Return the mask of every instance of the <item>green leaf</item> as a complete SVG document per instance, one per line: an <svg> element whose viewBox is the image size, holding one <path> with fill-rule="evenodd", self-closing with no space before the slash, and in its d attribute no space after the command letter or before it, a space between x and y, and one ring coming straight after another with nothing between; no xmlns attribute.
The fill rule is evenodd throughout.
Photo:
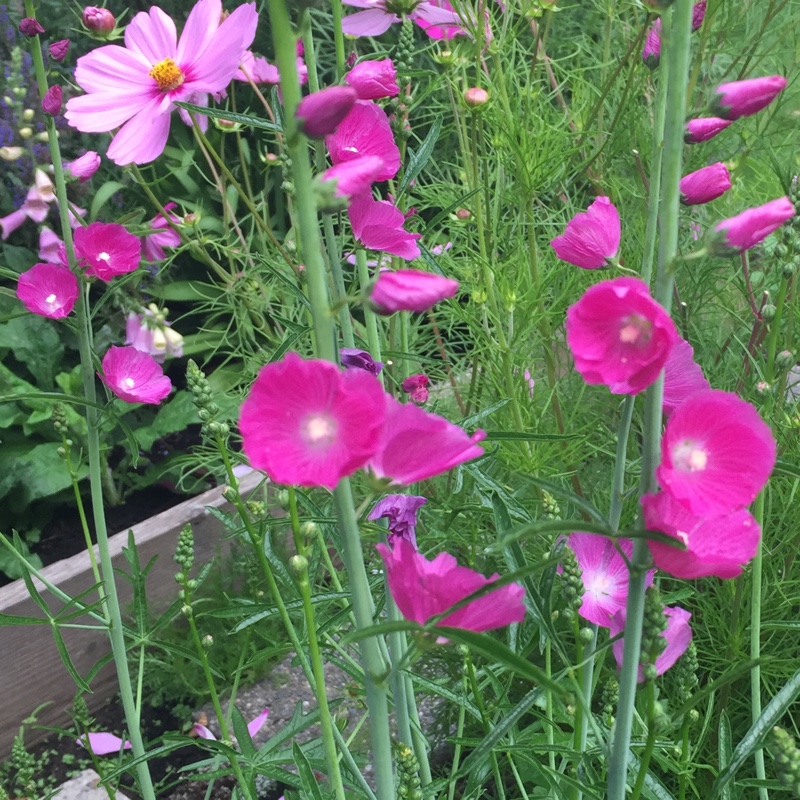
<svg viewBox="0 0 800 800"><path fill-rule="evenodd" d="M252 127L270 131L281 131L281 127L273 122L246 114L227 111L222 109L206 107L186 102L176 102L175 105L188 111L209 117L213 119L221 119L238 123Z"/></svg>
<svg viewBox="0 0 800 800"><path fill-rule="evenodd" d="M156 441L170 434L185 430L190 425L199 423L196 407L193 402L191 391L181 390L167 403L160 407L152 423L145 427L137 429L134 435L140 448L144 451L149 451Z"/></svg>
<svg viewBox="0 0 800 800"><path fill-rule="evenodd" d="M248 763L252 763L256 755L256 749L251 737L245 720L241 712L234 704L231 718L236 738L243 755Z"/></svg>
<svg viewBox="0 0 800 800"><path fill-rule="evenodd" d="M58 625L54 623L51 626L52 633L63 664L69 673L78 688L82 691L88 693L92 693L92 689L80 675L72 662L60 631Z"/></svg>
<svg viewBox="0 0 800 800"><path fill-rule="evenodd" d="M407 165L402 177L397 194L398 198L402 196L413 180L417 177L428 162L432 154L439 137L442 125L442 116L436 116L428 134L422 143L418 151L414 152L409 147Z"/></svg>
<svg viewBox="0 0 800 800"><path fill-rule="evenodd" d="M720 715L718 733L718 747L719 767L722 772L728 767L731 762L732 756L732 734L730 721L726 711L723 709ZM732 790L732 786L725 786L721 791L720 796L721 800L733 800Z"/></svg>
<svg viewBox="0 0 800 800"><path fill-rule="evenodd" d="M62 366L64 348L54 326L45 318L31 314L27 314L0 326L0 338L4 346L11 349L16 359L32 374L40 388L53 388L55 376Z"/></svg>
<svg viewBox="0 0 800 800"><path fill-rule="evenodd" d="M90 208L89 215L89 221L92 222L96 220L101 209L115 193L124 188L124 184L116 181L106 181L99 189L95 191Z"/></svg>
<svg viewBox="0 0 800 800"><path fill-rule="evenodd" d="M298 771L302 784L306 800L323 800L321 791L313 770L307 758L296 741L294 741L292 747L293 759Z"/></svg>
<svg viewBox="0 0 800 800"><path fill-rule="evenodd" d="M503 441L560 441L573 440L581 437L577 434L544 434L528 432L492 431L486 431L486 440Z"/></svg>

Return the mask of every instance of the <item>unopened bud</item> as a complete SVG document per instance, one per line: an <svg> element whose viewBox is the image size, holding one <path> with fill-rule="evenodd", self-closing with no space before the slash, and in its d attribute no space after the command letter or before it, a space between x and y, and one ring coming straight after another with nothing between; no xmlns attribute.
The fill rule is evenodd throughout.
<svg viewBox="0 0 800 800"><path fill-rule="evenodd" d="M0 159L7 161L15 161L22 157L26 152L24 148L17 146L5 146L0 148Z"/></svg>
<svg viewBox="0 0 800 800"><path fill-rule="evenodd" d="M20 33L28 37L32 37L44 33L44 29L40 23L35 18L27 17L22 19L19 25L19 29Z"/></svg>
<svg viewBox="0 0 800 800"><path fill-rule="evenodd" d="M229 502L234 502L237 498L237 491L233 487L229 486L225 486L222 492L222 495L225 500Z"/></svg>
<svg viewBox="0 0 800 800"><path fill-rule="evenodd" d="M51 57L57 62L62 62L67 56L70 45L70 39L64 39L51 43L49 46L49 52Z"/></svg>
<svg viewBox="0 0 800 800"><path fill-rule="evenodd" d="M47 114L51 116L56 116L61 113L63 101L63 91L61 86L57 85L52 85L47 91L42 101L42 110Z"/></svg>
<svg viewBox="0 0 800 800"><path fill-rule="evenodd" d="M289 563L291 570L297 575L303 574L308 568L308 559L304 556L298 554L291 557Z"/></svg>
<svg viewBox="0 0 800 800"><path fill-rule="evenodd" d="M489 103L490 97L487 91L479 87L472 87L465 90L463 94L464 101L468 107L475 109L479 108Z"/></svg>
<svg viewBox="0 0 800 800"><path fill-rule="evenodd" d="M776 367L781 370L786 370L793 366L794 366L796 360L794 354L788 350L783 350L776 355L775 360Z"/></svg>
<svg viewBox="0 0 800 800"><path fill-rule="evenodd" d="M84 25L88 30L98 34L105 35L109 34L114 31L116 24L116 20L114 16L108 9L89 6L84 9L82 16L82 21Z"/></svg>
<svg viewBox="0 0 800 800"><path fill-rule="evenodd" d="M458 219L464 221L470 219L472 213L468 209L464 208L458 208L455 213Z"/></svg>
<svg viewBox="0 0 800 800"><path fill-rule="evenodd" d="M766 304L762 309L762 314L764 321L771 322L775 317L777 309L773 304Z"/></svg>
<svg viewBox="0 0 800 800"><path fill-rule="evenodd" d="M318 524L312 521L306 521L301 527L301 533L307 541L312 541L316 539L319 532L319 528Z"/></svg>
<svg viewBox="0 0 800 800"><path fill-rule="evenodd" d="M22 117L23 121L29 122L33 120L35 115L35 109L27 108L23 110Z"/></svg>
<svg viewBox="0 0 800 800"><path fill-rule="evenodd" d="M212 647L214 643L214 639L211 634L207 634L202 637L201 643L204 649L208 650Z"/></svg>
<svg viewBox="0 0 800 800"><path fill-rule="evenodd" d="M20 137L25 140L29 139L33 136L34 132L32 128L28 126L23 126L25 127L20 128L18 132Z"/></svg>

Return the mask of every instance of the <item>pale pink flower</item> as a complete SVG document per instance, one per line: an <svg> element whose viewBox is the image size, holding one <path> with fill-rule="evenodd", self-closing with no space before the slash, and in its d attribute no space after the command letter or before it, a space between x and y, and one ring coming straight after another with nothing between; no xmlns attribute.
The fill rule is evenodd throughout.
<svg viewBox="0 0 800 800"><path fill-rule="evenodd" d="M699 118L687 121L685 130L684 141L688 144L696 144L709 140L726 128L733 124L733 120L728 120L715 117Z"/></svg>
<svg viewBox="0 0 800 800"><path fill-rule="evenodd" d="M153 232L142 237L142 254L145 261L152 263L163 261L166 257L165 247L172 249L181 245L181 235L171 227L163 214L159 213L148 223ZM181 218L170 212L177 207L173 201L163 207L172 223L177 225L181 223Z"/></svg>
<svg viewBox="0 0 800 800"><path fill-rule="evenodd" d="M138 238L129 232L121 224L96 222L85 228L81 227L75 231L74 238L75 253L79 264L85 267L87 277L96 277L105 282L110 282L114 277L134 271L138 268L141 258L141 244Z"/></svg>
<svg viewBox="0 0 800 800"><path fill-rule="evenodd" d="M342 23L342 29L345 34L358 37L363 36L378 36L386 32L393 24L401 22L401 17L394 12L392 0L343 0L344 4L365 10L345 17ZM424 0L417 4L407 16L414 21L423 20L435 25L448 24L458 24L459 16L453 12L437 7L432 3Z"/></svg>
<svg viewBox="0 0 800 800"><path fill-rule="evenodd" d="M760 527L752 515L743 508L718 516L698 516L686 508L667 491L641 497L646 529L671 535L683 545L685 549L654 541L647 542L657 568L675 577L687 579L714 576L726 579L738 576L743 568L756 554L760 539Z"/></svg>
<svg viewBox="0 0 800 800"><path fill-rule="evenodd" d="M358 100L333 135L326 137L325 142L334 165L366 156L378 156L384 163L384 168L377 177L377 181L386 181L394 178L400 167L400 153L394 139L390 123L385 111L374 102Z"/></svg>
<svg viewBox="0 0 800 800"><path fill-rule="evenodd" d="M385 395L385 424L379 448L367 465L377 477L390 479L391 483L407 485L439 475L462 463L482 456L485 451L477 444L487 436L484 431L478 430L471 437L461 428L440 416L426 412L416 405L400 403L389 395Z"/></svg>
<svg viewBox="0 0 800 800"><path fill-rule="evenodd" d="M106 132L120 127L108 150L108 157L120 165L150 163L162 153L168 138L172 110L176 101L194 101L199 95L223 91L234 76L244 53L254 38L257 21L255 2L240 6L221 22L221 0L199 0L192 9L178 42L174 21L157 7L135 15L125 30L125 47L109 45L97 49L79 59L75 72L76 81L87 94L68 100L66 116L71 125L84 132Z"/></svg>
<svg viewBox="0 0 800 800"><path fill-rule="evenodd" d="M369 299L379 313L388 314L398 311L424 312L442 300L453 296L458 292L459 282L433 273L411 270L381 270Z"/></svg>
<svg viewBox="0 0 800 800"><path fill-rule="evenodd" d="M99 377L114 395L129 403L159 404L170 393L172 386L170 379L164 375L161 367L153 357L130 346L123 347L111 346L102 360L102 372L98 373Z"/></svg>
<svg viewBox="0 0 800 800"><path fill-rule="evenodd" d="M100 755L119 754L121 750L127 750L133 748L130 741L124 741L119 737L113 734L106 732L97 732L83 735L76 740L79 745L87 749L90 749L93 754Z"/></svg>
<svg viewBox="0 0 800 800"><path fill-rule="evenodd" d="M352 197L348 209L348 214L355 238L367 249L386 252L409 261L418 257L420 253L416 240L422 237L420 233L408 233L404 228L405 214L389 201L375 200L370 193L366 192L360 195Z"/></svg>
<svg viewBox="0 0 800 800"><path fill-rule="evenodd" d="M85 182L93 176L100 166L101 160L97 152L93 151L88 151L75 160L63 163L65 173L77 179L81 182Z"/></svg>
<svg viewBox="0 0 800 800"><path fill-rule="evenodd" d="M62 264L66 265L66 255L63 242L49 227L43 226L40 231L39 240L39 257L43 262L55 264Z"/></svg>
<svg viewBox="0 0 800 800"><path fill-rule="evenodd" d="M392 60L388 59L364 61L356 65L346 74L344 79L357 93L360 100L372 100L391 97L395 97L400 93L396 78L396 72Z"/></svg>
<svg viewBox="0 0 800 800"><path fill-rule="evenodd" d="M618 254L621 232L619 213L609 198L601 196L595 199L586 212L577 214L570 220L564 233L551 241L551 245L560 259L585 269L597 269L607 266Z"/></svg>
<svg viewBox="0 0 800 800"><path fill-rule="evenodd" d="M257 84L266 84L277 85L280 81L280 75L277 67L269 62L266 58L254 55L252 51L246 50L240 62L240 66L234 74L234 79L240 81L247 83L251 81Z"/></svg>
<svg viewBox="0 0 800 800"><path fill-rule="evenodd" d="M496 581L500 575L494 574L488 578L468 568L459 566L455 558L447 553L441 553L431 561L415 550L414 546L404 539L396 539L393 549L383 543L376 546L384 562L389 589L398 608L405 618L423 625L472 594ZM444 617L436 625L481 632L523 621L525 615L524 588L518 584L507 584L480 597Z"/></svg>
<svg viewBox="0 0 800 800"><path fill-rule="evenodd" d="M375 521L385 517L388 521L387 543L392 548L397 539L402 539L410 543L416 551L417 545L415 530L417 522L417 511L428 502L426 497L402 494L391 494L381 499L375 506L368 516L368 520Z"/></svg>
<svg viewBox="0 0 800 800"><path fill-rule="evenodd" d="M721 196L731 188L730 174L725 164L721 162L716 163L702 168L683 177L680 182L681 203L688 206L708 203Z"/></svg>
<svg viewBox="0 0 800 800"><path fill-rule="evenodd" d="M164 312L160 312L153 303L150 308L144 310L142 314L129 313L126 323L126 339L125 344L133 346L138 350L149 354L159 363L163 363L167 356L178 358L183 356L183 336L172 329L170 324L164 318Z"/></svg>
<svg viewBox="0 0 800 800"><path fill-rule="evenodd" d="M266 722L269 715L269 710L265 707L262 712L253 719L247 725L247 730L251 740L259 732ZM208 727L199 723L195 723L192 729L193 733L199 738L210 740L216 740L216 737Z"/></svg>
<svg viewBox="0 0 800 800"><path fill-rule="evenodd" d="M2 230L2 240L6 239L28 219L38 223L43 222L49 213L49 204L56 200L54 185L48 175L41 169L36 169L34 173L34 182L27 192L26 198L22 206L5 217L0 218L0 230Z"/></svg>
<svg viewBox="0 0 800 800"><path fill-rule="evenodd" d="M319 175L319 182L335 181L334 196L348 198L352 196L361 195L369 192L372 186L378 179L384 168L384 161L377 156L366 156L352 160L339 163L329 168Z"/></svg>
<svg viewBox="0 0 800 800"><path fill-rule="evenodd" d="M667 626L661 635L666 641L666 647L655 660L656 675L661 675L674 665L687 649L692 639L692 632L689 622L691 618L691 613L680 607L665 607L664 614L667 619ZM613 637L625 632L625 610L620 610L612 619L609 633ZM624 649L624 637L616 640L612 646L615 659L621 669ZM643 682L645 678L643 669L640 665L638 669L638 682Z"/></svg>
<svg viewBox="0 0 800 800"><path fill-rule="evenodd" d="M577 303L569 307L566 320L567 342L575 360L575 367L587 383L607 385L613 394L638 394L657 379L678 337L678 333L670 316L650 295L649 289L644 282L635 278L622 277L601 282L589 288Z"/></svg>
<svg viewBox="0 0 800 800"><path fill-rule="evenodd" d="M408 394L411 401L420 405L428 401L429 395L428 387L430 380L426 374L415 374L408 377L402 382L401 387L402 391Z"/></svg>
<svg viewBox="0 0 800 800"><path fill-rule="evenodd" d="M62 264L39 263L19 276L16 295L29 311L40 316L56 319L64 318L71 313L79 294L78 279L70 269Z"/></svg>
<svg viewBox="0 0 800 800"><path fill-rule="evenodd" d="M782 75L769 76L726 83L719 86L716 91L712 104L714 111L719 117L729 120L734 120L755 114L770 104L787 86L787 81Z"/></svg>
<svg viewBox="0 0 800 800"><path fill-rule="evenodd" d="M762 420L755 408L734 394L717 390L709 390L693 394L674 411L667 422L662 439L662 459L656 473L660 486L696 515L709 516L726 514L751 503L765 485L775 463L776 445L769 426Z"/></svg>
<svg viewBox="0 0 800 800"><path fill-rule="evenodd" d="M362 370L341 370L334 364L320 360L305 360L291 351L281 361L268 364L262 368L241 408L239 424L244 452L253 466L265 472L276 483L335 488L339 481L366 464L379 448L386 415L385 394L377 378Z"/></svg>
<svg viewBox="0 0 800 800"><path fill-rule="evenodd" d="M305 96L298 105L295 116L303 133L310 138L321 139L334 134L340 124L352 109L358 97L354 88L347 86L330 86Z"/></svg>
<svg viewBox="0 0 800 800"><path fill-rule="evenodd" d="M671 350L664 367L664 384L662 405L663 413L668 416L691 395L711 388L703 373L702 368L695 362L693 349L689 343L680 337Z"/></svg>
<svg viewBox="0 0 800 800"><path fill-rule="evenodd" d="M752 248L795 216L796 210L789 197L783 197L771 201L761 206L749 209L734 217L719 222L714 228L710 245L713 254L723 256L730 256Z"/></svg>

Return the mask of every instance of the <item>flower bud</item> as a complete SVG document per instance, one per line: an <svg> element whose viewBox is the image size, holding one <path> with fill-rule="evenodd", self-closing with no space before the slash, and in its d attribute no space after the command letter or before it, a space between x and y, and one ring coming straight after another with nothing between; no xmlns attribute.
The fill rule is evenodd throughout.
<svg viewBox="0 0 800 800"><path fill-rule="evenodd" d="M20 128L18 132L20 137L25 140L29 139L33 136L34 132L32 128L28 126L23 126L25 127Z"/></svg>
<svg viewBox="0 0 800 800"><path fill-rule="evenodd" d="M23 121L29 122L33 120L35 115L35 109L27 108L23 110L22 117Z"/></svg>
<svg viewBox="0 0 800 800"><path fill-rule="evenodd" d="M108 9L90 6L84 8L82 16L82 21L84 25L88 30L101 35L107 35L114 31L116 24L116 20L114 16Z"/></svg>
<svg viewBox="0 0 800 800"><path fill-rule="evenodd" d="M63 91L61 86L57 85L52 85L47 91L42 101L42 110L47 114L51 116L56 116L61 113L63 101Z"/></svg>
<svg viewBox="0 0 800 800"><path fill-rule="evenodd" d="M787 85L786 79L780 75L770 76L726 83L718 87L712 105L715 113L727 120L735 120L741 117L753 115L770 104Z"/></svg>
<svg viewBox="0 0 800 800"><path fill-rule="evenodd" d="M464 101L468 107L475 109L482 107L489 102L490 97L487 91L479 87L472 87L465 90L463 94Z"/></svg>
<svg viewBox="0 0 800 800"><path fill-rule="evenodd" d="M724 163L718 162L709 166L702 168L683 177L680 183L681 203L688 206L707 203L719 197L731 188L731 182L728 170Z"/></svg>
<svg viewBox="0 0 800 800"><path fill-rule="evenodd" d="M25 36L32 37L44 33L45 30L36 18L26 17L19 22L19 32Z"/></svg>
<svg viewBox="0 0 800 800"><path fill-rule="evenodd" d="M762 316L765 321L770 322L774 319L777 311L776 306L772 304L766 304L762 310Z"/></svg>
<svg viewBox="0 0 800 800"><path fill-rule="evenodd" d="M662 23L659 17L651 27L647 35L642 53L642 57L645 64L648 68L653 69L659 66L661 50L661 41Z"/></svg>
<svg viewBox="0 0 800 800"><path fill-rule="evenodd" d="M709 140L726 128L732 124L732 120L723 119L718 117L708 117L706 118L699 118L688 121L685 128L684 141L688 144L696 144Z"/></svg>
<svg viewBox="0 0 800 800"><path fill-rule="evenodd" d="M51 43L49 46L49 51L51 58L57 62L62 62L67 56L70 45L70 39L64 39Z"/></svg>
<svg viewBox="0 0 800 800"><path fill-rule="evenodd" d="M307 95L299 104L296 113L298 124L302 132L311 139L320 139L335 132L338 126L351 110L358 98L356 90L349 86L332 86Z"/></svg>
<svg viewBox="0 0 800 800"><path fill-rule="evenodd" d="M783 350L776 355L775 360L776 367L781 370L786 370L795 365L796 359L794 353L788 350Z"/></svg>
<svg viewBox="0 0 800 800"><path fill-rule="evenodd" d="M208 650L212 647L214 643L214 637L210 634L206 634L201 638L201 643L204 649Z"/></svg>
<svg viewBox="0 0 800 800"><path fill-rule="evenodd" d="M457 219L463 221L470 219L472 213L468 209L464 208L458 208L455 213Z"/></svg>
<svg viewBox="0 0 800 800"><path fill-rule="evenodd" d="M5 146L0 148L0 159L7 161L15 161L22 157L26 152L24 148L17 146Z"/></svg>
<svg viewBox="0 0 800 800"><path fill-rule="evenodd" d="M795 215L795 209L788 197L782 197L755 208L751 208L732 218L722 221L715 226L711 234L710 247L712 254L722 256L734 255L751 248L762 241L770 234L778 229Z"/></svg>
<svg viewBox="0 0 800 800"><path fill-rule="evenodd" d="M291 557L289 563L291 570L297 575L304 573L308 568L308 559L304 556L298 554Z"/></svg>

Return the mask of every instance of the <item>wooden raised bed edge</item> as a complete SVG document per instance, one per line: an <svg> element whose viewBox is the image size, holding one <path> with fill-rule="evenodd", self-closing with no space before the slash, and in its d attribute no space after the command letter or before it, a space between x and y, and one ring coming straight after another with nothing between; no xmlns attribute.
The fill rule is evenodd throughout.
<svg viewBox="0 0 800 800"><path fill-rule="evenodd" d="M48 624L13 626L0 626L0 759L7 757L21 722L43 703L51 702L37 714L37 723L45 726L66 725L69 721L68 713L77 689L62 662ZM115 568L128 568L121 549L128 544L129 530L133 532L141 564L146 565L154 556L158 556L147 578L147 598L150 610L156 613L169 606L178 594L174 578L178 568L172 559L180 532L187 523L193 523L196 563L201 564L211 559L224 543L222 524L206 509L210 507L231 510L222 495L223 487L217 487L110 537L111 554ZM65 643L78 673L85 676L96 662L111 650L106 631L60 628ZM87 551L42 568L41 575L70 596L75 596L95 585ZM41 611L30 598L23 581L19 580L0 588L0 612L11 615L42 617ZM117 691L116 673L112 663L103 668L92 683L93 694L85 696L90 710L98 708ZM240 479L240 491L249 493L265 479L261 473L251 472ZM132 590L129 581L117 575L117 587L123 608L132 601ZM35 584L54 613L64 605L35 578ZM26 743L31 744L47 737L47 732L31 728L26 731Z"/></svg>

